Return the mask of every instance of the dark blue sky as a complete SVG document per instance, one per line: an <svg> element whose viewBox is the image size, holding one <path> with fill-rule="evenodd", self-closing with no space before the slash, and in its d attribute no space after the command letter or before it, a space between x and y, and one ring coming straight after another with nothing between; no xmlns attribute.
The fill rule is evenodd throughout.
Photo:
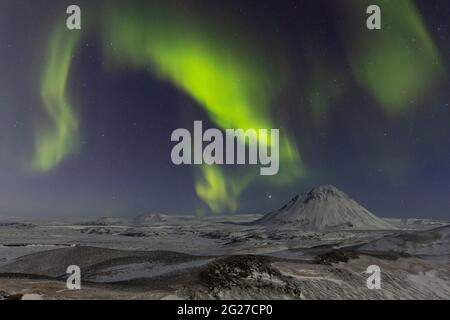
<svg viewBox="0 0 450 320"><path fill-rule="evenodd" d="M209 20L221 15L230 19L229 33L237 32L231 25L235 22L264 48L264 53L274 64L280 55L288 57L290 70L289 81L277 98L272 113L280 129L290 133L300 152L306 175L282 185L261 178L249 185L238 197L238 213L266 213L281 206L296 194L321 184L334 184L377 215L397 217L450 218L450 132L449 31L450 2L443 0L413 1L426 29L442 60L438 81L416 96L411 97L407 112L391 117L380 106L380 101L356 79L348 49L356 51L358 34L345 38L339 30L349 24L339 1L293 1L229 1L225 3L201 1L184 1L182 6L199 17ZM60 14L64 17L67 4L63 1L2 0L0 4L0 181L0 215L73 216L137 215L146 212L186 214L197 212L198 208L208 209L195 192L195 168L174 166L170 160L171 147L170 136L175 128L191 126L194 120L203 120L208 127L217 127L206 112L193 98L169 82L162 81L146 70L128 67L112 72L106 68L102 42L93 23L74 51L66 93L76 107L80 122L79 149L49 171L42 173L30 172L28 163L34 150L36 124L43 118L43 105L40 95L42 69L48 55L46 44L54 21ZM93 6L79 2L93 21L113 2L102 1ZM315 96L326 96L326 109L315 116ZM382 32L402 33L393 25ZM378 80L390 79L394 74L385 73ZM402 47L405 52L422 49ZM364 13L355 20L365 19Z"/></svg>

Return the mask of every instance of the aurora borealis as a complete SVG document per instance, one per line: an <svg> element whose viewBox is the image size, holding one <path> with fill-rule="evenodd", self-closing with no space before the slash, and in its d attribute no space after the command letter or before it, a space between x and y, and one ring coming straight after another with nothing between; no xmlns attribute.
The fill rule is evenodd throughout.
<svg viewBox="0 0 450 320"><path fill-rule="evenodd" d="M421 98L437 81L441 80L442 70L440 55L412 1L393 1L383 0L378 2L383 8L383 20L394 32L381 32L365 35L358 34L362 30L355 25L351 28L357 32L350 32L350 38L355 36L358 40L348 45L347 52L354 77L358 83L367 88L377 100L379 104L389 114L394 114L402 112L407 109L410 101ZM355 1L351 5L361 11L364 7L364 2Z"/></svg>
<svg viewBox="0 0 450 320"><path fill-rule="evenodd" d="M282 71L283 66L277 66L278 62L271 62L260 53L264 50L251 47L251 40L246 42L227 38L232 29L224 32L216 31L207 23L199 24L200 18L178 12L169 6L157 4L142 6L125 5L111 6L110 11L106 13L106 22L102 24L106 30L105 38L114 45L115 51L106 43L106 54L112 54L111 60L117 63L128 64L136 68L150 68L156 76L173 84L198 102L199 106L206 110L212 122L223 129L238 128L245 130L252 128L275 128L276 124L272 121L269 108L283 76L277 77ZM200 176L196 183L197 195L206 202L212 211L219 213L225 210L232 211L236 210L236 199L243 184L242 177L235 177L231 174L225 178L220 166L202 166ZM295 148L286 137L282 145L281 162L287 166L302 166L297 153L287 153L286 148ZM297 177L298 170L289 172L293 179ZM259 55L263 61L254 60Z"/></svg>
<svg viewBox="0 0 450 320"><path fill-rule="evenodd" d="M63 27L57 27L51 37L49 49L49 55L42 81L42 99L47 113L51 121L45 128L37 132L36 137L36 151L33 161L33 169L37 171L47 171L58 165L67 155L74 151L78 137L78 118L66 95L66 89L73 51L80 36L78 32L67 35Z"/></svg>
<svg viewBox="0 0 450 320"><path fill-rule="evenodd" d="M0 78L0 213L48 215L132 215L144 212L219 214L270 211L281 205L293 195L318 184L332 183L352 194L379 215L448 217L450 213L450 152L445 146L450 137L449 43L448 39L450 6L446 1L379 0L373 1L342 0L332 4L327 1L229 1L222 4L203 1L115 1L79 1L84 18L82 31L68 31L64 25L66 3L46 0L16 2L8 0L1 3L0 23L11 26L0 30L2 74ZM280 173L272 177L259 176L256 166L207 166L176 167L170 161L170 132L180 127L191 128L193 120L202 120L213 128L267 129L280 128ZM383 30L370 31L365 28L365 7L375 2L382 8ZM19 12L25 17L19 22L13 18Z"/></svg>

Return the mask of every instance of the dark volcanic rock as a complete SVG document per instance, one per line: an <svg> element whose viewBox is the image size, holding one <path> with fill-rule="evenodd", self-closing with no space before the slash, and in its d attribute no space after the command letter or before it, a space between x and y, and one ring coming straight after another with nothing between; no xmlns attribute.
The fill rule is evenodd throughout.
<svg viewBox="0 0 450 320"><path fill-rule="evenodd" d="M186 295L191 299L226 299L232 297L236 297L262 299L277 299L286 298L297 299L301 298L301 292L298 286L294 283L290 282L288 277L282 275L279 271L272 267L272 262L277 260L274 258L259 256L247 256L232 256L220 259L210 264L203 270L198 273L198 284L186 290Z"/></svg>
<svg viewBox="0 0 450 320"><path fill-rule="evenodd" d="M331 265L334 263L345 262L345 263L349 261L351 259L355 259L359 257L358 253L351 251L338 250L334 250L329 252L322 254L319 255L315 258L314 263L325 265Z"/></svg>

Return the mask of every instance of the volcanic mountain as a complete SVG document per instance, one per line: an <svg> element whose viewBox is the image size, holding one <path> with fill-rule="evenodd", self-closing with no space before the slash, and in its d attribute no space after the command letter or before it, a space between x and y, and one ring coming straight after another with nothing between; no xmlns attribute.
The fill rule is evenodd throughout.
<svg viewBox="0 0 450 320"><path fill-rule="evenodd" d="M271 226L295 226L305 230L313 231L334 230L391 230L396 228L390 224L377 217L353 200L343 192L331 185L325 185L313 189L309 192L300 194L293 198L290 202L280 209L270 213L252 224Z"/></svg>

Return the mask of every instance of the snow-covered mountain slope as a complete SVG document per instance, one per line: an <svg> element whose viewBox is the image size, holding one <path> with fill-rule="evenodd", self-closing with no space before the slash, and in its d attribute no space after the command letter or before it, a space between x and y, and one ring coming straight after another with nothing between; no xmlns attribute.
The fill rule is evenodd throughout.
<svg viewBox="0 0 450 320"><path fill-rule="evenodd" d="M387 222L375 216L344 193L333 186L329 185L325 185L316 188L307 193L303 193L295 197L286 205L277 211L268 214L262 218L254 222L254 224L276 226L286 225L300 227L306 230L316 231L331 230L391 230L396 228Z"/></svg>

